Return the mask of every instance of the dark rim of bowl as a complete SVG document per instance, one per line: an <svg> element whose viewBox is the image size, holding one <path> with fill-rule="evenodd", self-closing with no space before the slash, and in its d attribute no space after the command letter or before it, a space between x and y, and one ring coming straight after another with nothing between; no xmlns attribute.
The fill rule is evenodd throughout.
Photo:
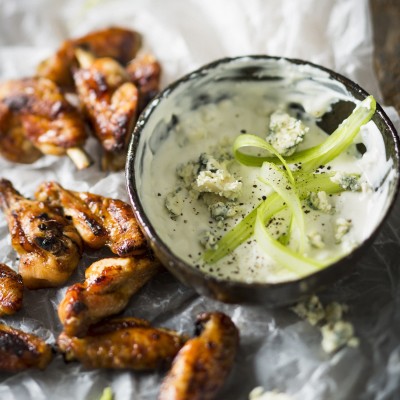
<svg viewBox="0 0 400 400"><path fill-rule="evenodd" d="M205 74L221 64L226 64L242 60L283 60L293 64L310 66L328 73L330 77L344 85L357 99L363 99L370 94L363 89L359 85L342 75L322 66L304 60L273 56L261 55L247 55L245 56L223 58L205 65L196 70L185 75L169 85L152 100L141 114L134 128L132 138L128 150L126 164L126 181L128 192L135 214L151 245L156 247L159 252L166 258L172 259L174 268L178 267L180 271L185 271L196 277L218 285L223 284L232 289L247 290L274 288L278 289L294 285L302 285L306 287L317 276L324 274L330 275L329 271L341 264L345 259L350 258L362 248L364 244L373 240L390 214L399 191L400 182L399 178L400 162L400 154L399 137L391 121L377 102L376 112L385 125L393 140L394 146L394 167L397 171L396 179L391 201L385 213L375 228L367 238L351 252L336 262L316 272L299 279L275 283L264 283L256 282L248 283L241 281L223 279L201 272L181 259L172 252L159 236L146 215L137 191L134 165L141 132L145 124L161 100L166 97L173 91L183 84Z"/></svg>

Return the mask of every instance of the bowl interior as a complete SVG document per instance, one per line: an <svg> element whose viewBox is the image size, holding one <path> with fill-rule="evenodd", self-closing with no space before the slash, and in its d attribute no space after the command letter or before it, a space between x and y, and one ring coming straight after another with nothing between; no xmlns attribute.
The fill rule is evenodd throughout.
<svg viewBox="0 0 400 400"><path fill-rule="evenodd" d="M323 270L298 280L275 283L250 283L223 279L200 272L183 258L180 249L184 249L189 239L185 232L177 236L166 230L163 222L167 216L162 195L168 185L169 176L177 161L176 157L188 160L192 156L186 153L184 143L186 139L176 128L180 121L197 110L200 114L206 105L215 113L209 118L218 118L218 113L223 113L227 103L232 99L243 105L243 113L237 116L237 121L229 121L233 138L245 130L250 123L253 130L262 130L265 123L263 104L287 104L294 112L311 114L319 117L318 125L330 134L349 114L355 106L354 99L361 100L368 94L354 83L331 71L300 60L292 60L261 56L251 56L217 61L188 75L166 88L147 108L136 125L127 160L127 186L136 215L155 252L167 268L183 282L194 287L198 292L228 302L260 302L270 305L281 305L295 301L301 297L337 279L349 271L366 246L370 243L387 215L396 195L398 186L399 150L397 134L380 106L372 119L381 132L386 153L387 171L377 177L376 188L384 188L385 194L379 206L379 211L375 216L374 226L363 241L347 256ZM182 143L182 152L169 152L164 143L174 134L178 143ZM156 160L162 156L166 161L167 167L155 171ZM201 130L194 120L190 135L202 135ZM151 177L155 172L161 177L155 187Z"/></svg>

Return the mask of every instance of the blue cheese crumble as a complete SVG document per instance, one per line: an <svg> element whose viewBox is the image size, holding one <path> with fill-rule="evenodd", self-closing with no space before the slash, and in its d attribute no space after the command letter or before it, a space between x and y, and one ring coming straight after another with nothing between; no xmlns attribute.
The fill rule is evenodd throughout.
<svg viewBox="0 0 400 400"><path fill-rule="evenodd" d="M166 195L164 203L166 208L168 211L171 218L171 219L176 220L177 217L181 215L183 209L183 205L186 199L186 196L183 189L179 186L176 190L171 192Z"/></svg>
<svg viewBox="0 0 400 400"><path fill-rule="evenodd" d="M234 217L238 212L239 211L239 207L237 206L235 202L230 201L226 202L219 201L217 202L212 204L208 207L210 214L210 215L214 220L218 221L222 221L228 218Z"/></svg>
<svg viewBox="0 0 400 400"><path fill-rule="evenodd" d="M236 178L229 170L229 165L232 160L232 156L228 153L223 151L216 157L210 154L203 153L199 156L198 160L177 166L177 174L185 188L193 198L201 198L208 207L211 217L217 221L225 220L236 215L239 210L235 201L242 191L242 184L241 180ZM166 207L170 210L171 198L175 201L176 194L172 193L167 195L166 200Z"/></svg>
<svg viewBox="0 0 400 400"><path fill-rule="evenodd" d="M349 232L352 227L352 223L351 219L339 218L336 220L335 229L335 239L336 243L341 243L344 236Z"/></svg>
<svg viewBox="0 0 400 400"><path fill-rule="evenodd" d="M242 182L236 179L228 170L227 161L219 162L212 156L203 152L200 157L199 162L200 167L196 179L192 185L193 190L202 193L206 192L213 193L231 200L235 199L240 195L242 188Z"/></svg>
<svg viewBox="0 0 400 400"><path fill-rule="evenodd" d="M222 197L229 199L236 199L240 193L242 188L242 183L234 178L227 170L223 169L219 169L216 171L201 171L197 177L193 189L201 193L205 192L209 192L217 194Z"/></svg>
<svg viewBox="0 0 400 400"><path fill-rule="evenodd" d="M330 354L335 352L342 347L346 345L350 347L356 347L360 344L358 338L354 337L354 328L351 323L340 320L339 321L327 324L321 327L322 339L322 347L325 352Z"/></svg>
<svg viewBox="0 0 400 400"><path fill-rule="evenodd" d="M295 119L285 112L278 110L271 114L270 117L269 132L266 139L279 153L285 156L290 156L295 152L297 147L304 139L304 135L308 132L309 128L303 124L301 120Z"/></svg>
<svg viewBox="0 0 400 400"><path fill-rule="evenodd" d="M206 250L207 249L216 249L217 247L218 238L212 232L207 230L203 232L200 238L200 242Z"/></svg>
<svg viewBox="0 0 400 400"><path fill-rule="evenodd" d="M312 247L316 248L321 249L325 247L325 244L321 234L315 231L311 231L307 236L308 236L309 243L310 243Z"/></svg>
<svg viewBox="0 0 400 400"><path fill-rule="evenodd" d="M300 318L305 319L312 325L315 326L319 322L325 318L325 311L319 299L315 294L305 301L299 303L294 307L292 309Z"/></svg>
<svg viewBox="0 0 400 400"><path fill-rule="evenodd" d="M228 165L231 160L223 152L220 156L220 160L218 160L212 155L206 153L202 153L197 161L192 161L188 163L178 166L177 171L178 177L182 179L183 183L186 187L196 197L203 193L213 193L225 199L234 200L240 195L242 188L242 182L234 177L229 171Z"/></svg>
<svg viewBox="0 0 400 400"><path fill-rule="evenodd" d="M305 319L313 326L319 325L322 337L321 345L324 351L329 354L333 353L345 346L356 347L359 345L359 339L354 336L354 328L351 323L343 320L344 313L348 311L348 307L346 305L335 302L333 302L324 307L317 296L313 295L307 300L298 304L294 307L292 309L300 318Z"/></svg>
<svg viewBox="0 0 400 400"><path fill-rule="evenodd" d="M357 191L361 190L362 186L359 175L354 174L350 174L342 172L338 172L333 176L331 177L331 181L341 186L344 190Z"/></svg>
<svg viewBox="0 0 400 400"><path fill-rule="evenodd" d="M320 191L318 192L310 192L308 197L307 200L309 207L313 209L313 210L317 210L325 213L330 214L334 213L334 208L330 202L327 193L324 191Z"/></svg>

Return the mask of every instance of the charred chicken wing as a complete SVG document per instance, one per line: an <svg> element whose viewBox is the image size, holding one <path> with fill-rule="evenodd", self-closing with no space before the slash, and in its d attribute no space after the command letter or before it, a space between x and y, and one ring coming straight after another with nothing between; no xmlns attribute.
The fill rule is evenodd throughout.
<svg viewBox="0 0 400 400"><path fill-rule="evenodd" d="M79 99L86 113L95 133L105 152L102 162L103 169L119 170L124 166L126 146L130 138L131 132L137 111L138 99L138 91L135 85L129 81L129 76L123 67L116 60L109 58L100 58L96 59L89 53L77 48L76 53L80 68L75 71L73 75Z"/></svg>
<svg viewBox="0 0 400 400"><path fill-rule="evenodd" d="M141 36L137 32L121 28L112 27L107 29L96 31L79 38L65 41L54 55L41 63L36 71L38 75L52 80L65 89L72 89L74 85L71 71L76 64L75 53L75 49L80 48L86 50L98 57L109 57L113 58L123 65L124 65L134 58L141 45Z"/></svg>
<svg viewBox="0 0 400 400"><path fill-rule="evenodd" d="M196 325L199 336L186 342L174 360L173 364L161 387L159 400L209 400L214 399L218 391L223 384L232 367L239 342L239 332L229 317L221 313L215 312L213 313L203 313L198 316Z"/></svg>
<svg viewBox="0 0 400 400"><path fill-rule="evenodd" d="M77 231L70 221L59 214L44 202L26 199L17 192L8 180L0 179L0 206L5 214L11 235L12 244L14 248L20 255L19 272L23 279L24 285L31 289L37 288L58 286L64 283L75 269L79 261L82 251L82 241Z"/></svg>
<svg viewBox="0 0 400 400"><path fill-rule="evenodd" d="M57 183L53 182L46 182L39 187L35 195L38 200L46 201L53 207L62 208L66 217L71 218L74 225L80 234L85 244L91 248L98 248L107 245L115 255L125 257L140 254L146 250L146 241L130 206L126 203L120 200L108 198L98 195L86 192L78 192L67 190Z"/></svg>
<svg viewBox="0 0 400 400"><path fill-rule="evenodd" d="M0 140L6 146L5 138L13 138L13 143L20 146L16 151L26 155L26 140L41 152L45 154L58 155L68 154L80 169L88 166L91 162L81 148L86 140L86 132L84 123L80 115L64 97L54 82L43 78L26 78L19 80L10 80L0 84L0 102L6 114L1 120L0 131L4 140ZM33 161L37 158L35 151L32 156ZM11 151L3 151L7 155ZM25 137L23 141L22 132Z"/></svg>
<svg viewBox="0 0 400 400"><path fill-rule="evenodd" d="M34 162L42 156L42 153L27 139L20 116L14 113L9 106L0 101L0 155L9 161L29 164Z"/></svg>
<svg viewBox="0 0 400 400"><path fill-rule="evenodd" d="M139 91L139 104L138 109L140 113L154 96L159 92L160 82L161 66L154 56L147 53L145 53L138 56L130 62L126 68L131 81L136 85Z"/></svg>
<svg viewBox="0 0 400 400"><path fill-rule="evenodd" d="M20 330L9 327L3 324L0 324L0 371L9 372L16 372L31 368L36 368L43 369L48 365L52 358L51 347L48 345L41 339L35 335L26 333Z"/></svg>
<svg viewBox="0 0 400 400"><path fill-rule="evenodd" d="M140 258L111 258L99 260L91 265L85 272L85 280L83 284L78 283L68 288L67 292L58 309L58 314L61 321L64 326L65 333L70 336L80 336L85 335L89 326L108 316L117 314L125 308L130 298L146 283L154 276L158 269L159 263L149 257L144 257Z"/></svg>
<svg viewBox="0 0 400 400"><path fill-rule="evenodd" d="M118 369L127 368L135 370L152 370L168 366L183 344L184 338L176 332L170 330L153 328L145 321L132 318L123 318L105 322L91 328L87 336L80 338L67 336L63 331L57 341L58 347L67 361L78 360L87 368L109 368Z"/></svg>
<svg viewBox="0 0 400 400"><path fill-rule="evenodd" d="M0 263L0 316L9 315L13 314L19 310L22 306L23 294L23 286L22 277L9 267L7 265Z"/></svg>

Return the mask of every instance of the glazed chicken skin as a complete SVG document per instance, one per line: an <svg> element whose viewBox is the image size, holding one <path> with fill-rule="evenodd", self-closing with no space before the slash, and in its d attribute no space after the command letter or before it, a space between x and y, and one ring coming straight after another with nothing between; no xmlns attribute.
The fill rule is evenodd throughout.
<svg viewBox="0 0 400 400"><path fill-rule="evenodd" d="M113 199L86 192L79 192L67 190L55 182L44 182L38 189L35 194L36 199L48 202L50 206L62 209L65 216L72 219L72 222L81 236L84 242L88 247L96 249L107 245L115 255L126 257L141 254L146 251L147 247L146 241L130 206L121 200Z"/></svg>
<svg viewBox="0 0 400 400"><path fill-rule="evenodd" d="M17 274L13 269L2 263L0 263L0 316L11 315L15 313L20 310L22 306L23 296L23 292L24 288L21 275Z"/></svg>
<svg viewBox="0 0 400 400"><path fill-rule="evenodd" d="M139 258L109 258L100 260L92 264L85 272L85 283L77 283L68 288L64 298L58 306L58 315L64 327L64 332L70 336L81 336L85 335L89 326L107 317L121 312L127 305L131 297L153 277L158 270L159 263L148 256Z"/></svg>
<svg viewBox="0 0 400 400"><path fill-rule="evenodd" d="M130 62L126 68L128 74L131 81L135 84L139 91L139 98L138 113L140 113L159 91L160 85L161 65L152 54L144 53L139 55Z"/></svg>
<svg viewBox="0 0 400 400"><path fill-rule="evenodd" d="M134 31L122 28L112 27L107 29L96 31L79 38L65 41L54 55L44 61L38 66L37 71L38 76L44 77L53 81L59 86L67 90L73 90L74 83L72 76L72 69L76 66L75 51L78 47L91 53L97 57L109 57L114 59L121 64L125 65L134 58L141 45L141 38L140 34Z"/></svg>
<svg viewBox="0 0 400 400"><path fill-rule="evenodd" d="M134 318L122 318L104 322L92 327L87 336L80 338L69 336L64 332L58 337L57 344L59 350L67 361L78 360L88 369L98 368L127 369L138 371L153 370L169 366L172 360L184 343L184 338L175 331L159 328L153 328L145 321Z"/></svg>
<svg viewBox="0 0 400 400"><path fill-rule="evenodd" d="M6 81L0 84L0 100L5 116L1 120L0 130L2 138L14 138L14 144L19 145L15 152L21 147L22 160L26 160L27 151L25 142L29 142L41 153L59 156L67 153L73 160L79 169L89 166L90 161L81 148L84 144L86 139L86 130L83 120L78 112L65 98L57 86L52 81L42 78L26 78L24 79ZM14 161L19 158L11 155L7 158ZM2 151L6 157L10 154L10 150ZM35 151L32 156L33 161L38 157ZM5 141L0 139L0 144ZM7 147L7 141L3 144Z"/></svg>
<svg viewBox="0 0 400 400"><path fill-rule="evenodd" d="M125 70L118 62L111 58L95 58L89 53L77 48L76 55L80 67L73 74L77 93L80 101L96 136L105 151L102 162L102 169L118 170L124 167L126 149L137 113L138 99L138 91L135 85L129 81L129 76Z"/></svg>
<svg viewBox="0 0 400 400"><path fill-rule="evenodd" d="M179 352L174 360L171 368L163 382L160 391L159 400L209 400L214 399L217 393L222 386L233 365L239 342L239 332L229 317L218 312L200 314L197 318L196 326L198 337L188 340Z"/></svg>
<svg viewBox="0 0 400 400"><path fill-rule="evenodd" d="M3 324L0 324L0 371L5 372L17 372L25 370L29 368L35 368L44 369L50 362L52 358L52 354L51 347L38 337L32 334L26 333L20 330L9 327Z"/></svg>
<svg viewBox="0 0 400 400"><path fill-rule="evenodd" d="M0 101L0 155L9 161L29 164L34 162L42 156L42 154L27 138L22 123L21 118L12 111L9 106Z"/></svg>
<svg viewBox="0 0 400 400"><path fill-rule="evenodd" d="M12 245L20 256L19 269L24 284L27 288L32 289L47 287L56 287L62 285L70 276L75 269L80 259L82 252L82 241L77 231L71 222L56 212L44 202L26 199L15 190L9 180L0 179L0 206L5 214L11 235Z"/></svg>

